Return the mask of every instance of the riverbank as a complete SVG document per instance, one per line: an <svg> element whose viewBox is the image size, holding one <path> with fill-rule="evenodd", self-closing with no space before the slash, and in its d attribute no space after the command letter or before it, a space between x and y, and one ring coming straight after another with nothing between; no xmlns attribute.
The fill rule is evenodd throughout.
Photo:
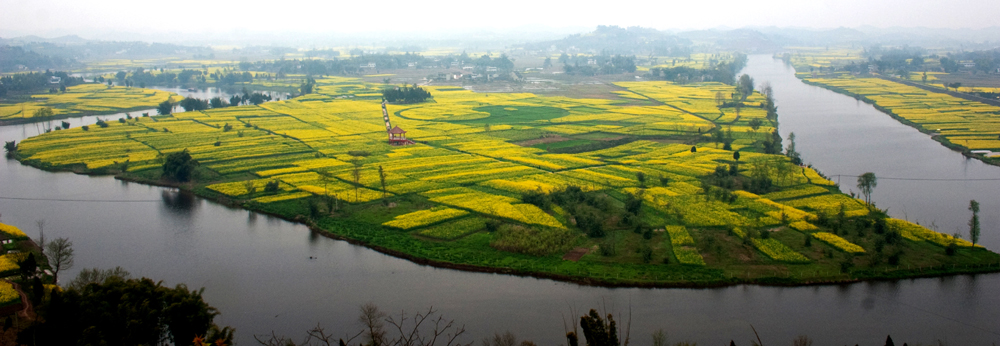
<svg viewBox="0 0 1000 346"><path fill-rule="evenodd" d="M119 113L123 113L139 111L146 111L155 112L155 109L149 108L153 106L140 106L136 107L121 109L117 109L111 112L104 111L98 112L84 112L64 114L59 114L41 119L33 117L31 118L4 119L0 120L0 126L5 126L29 124L36 123L49 122L91 116L111 115ZM140 117L144 115L138 113L137 115L133 115L133 117ZM116 119L103 119L107 121Z"/></svg>
<svg viewBox="0 0 1000 346"><path fill-rule="evenodd" d="M452 242L437 242L418 239L407 233L389 229L378 224L367 224L356 220L327 216L314 219L298 212L306 209L295 201L264 204L251 201L235 200L193 183L180 184L158 179L120 173L114 176L117 180L178 189L229 207L236 207L272 216L307 226L312 232L332 239L341 240L415 263L438 268L555 280L586 286L608 287L663 288L711 288L751 284L755 285L787 287L795 286L832 285L871 281L889 281L905 279L1000 272L1000 257L982 248L965 248L956 250L967 255L972 252L981 254L958 263L919 267L901 265L851 269L845 272L832 268L820 268L805 264L785 269L767 265L759 266L749 265L741 269L688 266L672 267L667 270L656 270L657 265L584 263L562 260L561 255L538 257L497 251L487 246L471 246L467 243L450 246ZM107 175L107 173L85 172L37 166L36 168L52 171L64 171L90 175ZM379 201L357 206L357 208L386 208ZM969 261L986 254L996 257L993 262ZM482 263L504 263L505 265L482 265ZM739 276L739 271L745 271L747 276Z"/></svg>
<svg viewBox="0 0 1000 346"><path fill-rule="evenodd" d="M985 163L996 166L1000 166L1000 156L989 157L983 154L975 153L971 149L953 142L946 137L941 135L935 131L927 128L900 115L888 108L865 96L842 88L827 84L806 79L796 74L803 83L819 87L841 94L851 97L868 104L903 124L911 127L930 136L934 140L946 147L961 154L966 157L976 159ZM940 92L929 88L920 88L932 92ZM899 81L887 78L882 79L898 83ZM964 98L971 101L980 102L969 98ZM908 83L900 83L902 84L909 85ZM948 95L953 96L950 92Z"/></svg>

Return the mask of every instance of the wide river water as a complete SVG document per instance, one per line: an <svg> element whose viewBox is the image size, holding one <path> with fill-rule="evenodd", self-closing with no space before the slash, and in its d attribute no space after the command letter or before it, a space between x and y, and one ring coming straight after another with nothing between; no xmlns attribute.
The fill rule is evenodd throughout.
<svg viewBox="0 0 1000 346"><path fill-rule="evenodd" d="M38 237L35 220L45 220L46 238L69 237L75 245L76 266L60 275L64 284L82 268L121 266L138 276L151 277L171 286L179 283L205 288L205 299L222 312L215 322L236 327L239 345L256 344L251 335L274 332L300 339L306 330L319 324L341 335L361 328L356 322L358 306L372 301L385 310L414 312L432 307L468 329L470 342L506 329L542 345L564 345L564 318L574 321L590 307L625 314L617 319L624 324L629 307L632 313L631 342L636 345L651 345L651 332L663 328L671 344L688 339L704 345L749 344L755 327L766 344L788 344L797 335L807 335L820 344L881 344L889 333L897 343L927 344L939 339L953 345L988 345L1000 341L1000 274L919 279L829 286L789 287L740 286L710 289L641 289L588 287L542 279L456 271L423 266L357 246L315 235L302 225L223 206L170 189L123 182L111 178L47 172L0 159L0 219ZM789 68L767 56L752 56L746 71L760 83L768 80L774 88L783 132L795 131L803 158L828 174L856 175L871 170L881 177L951 179L1000 177L1000 169L971 161L854 99L800 83ZM873 197L880 207L888 207L893 215L935 224L947 232L964 227L969 199L978 199L983 207L983 244L996 251L1000 246L997 211L998 181L910 181L881 179ZM19 139L37 134L34 124L0 127L0 140ZM846 190L855 178L841 177Z"/></svg>

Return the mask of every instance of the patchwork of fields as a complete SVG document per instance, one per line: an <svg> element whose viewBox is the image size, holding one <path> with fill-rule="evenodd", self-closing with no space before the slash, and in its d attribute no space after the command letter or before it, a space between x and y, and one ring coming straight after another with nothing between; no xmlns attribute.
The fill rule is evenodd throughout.
<svg viewBox="0 0 1000 346"><path fill-rule="evenodd" d="M33 95L31 102L12 104L0 104L0 120L13 120L33 118L38 110L46 107L51 108L54 116L66 116L115 113L138 108L152 108L164 101L169 100L176 102L183 98L173 93L151 89L116 87L111 87L101 84L84 84L67 88L65 93L43 94Z"/></svg>
<svg viewBox="0 0 1000 346"><path fill-rule="evenodd" d="M840 193L831 182L811 168L792 165L785 156L761 154L760 144L775 128L759 105L765 99L755 93L741 110L718 107L714 96L733 87L716 83L679 85L666 82L622 82L615 85L657 106L626 106L612 100L545 97L524 93L476 93L455 87L429 87L434 101L407 105L389 105L390 117L417 145L388 146L378 98L365 83L346 78L317 79L317 93L281 102L109 121L110 126L61 130L25 140L19 147L20 159L35 166L158 178L164 155L186 149L200 164L197 182L192 188L208 196L243 202L247 207L294 218L311 213L316 225L330 232L407 255L447 263L540 272L569 277L594 277L632 282L716 282L804 272L832 281L851 277L839 264L858 262L875 242L871 235L832 233L824 219L863 218L870 212L863 203ZM570 186L610 198L618 206L631 194L642 199L641 222L660 230L641 235L606 219L612 233L603 240L584 237L571 213L558 207L543 208L522 199L523 194L560 191ZM914 225L892 222L909 242L899 247L914 254L903 261L924 267L945 264L948 257L916 255L953 245L987 253L967 242ZM766 177L774 186L761 195L739 190L727 198L706 193L705 178L733 165L740 176ZM558 136L593 143L625 138L623 142L578 153L557 153L512 143ZM570 247L594 248L577 263L559 259ZM513 254L505 249L531 247L518 241L533 237L559 251L533 248ZM732 139L731 150L723 150L708 137L717 128ZM487 231L492 221L516 226L501 236ZM615 253L602 250L607 246L629 249ZM278 182L276 191L265 191L268 182ZM974 263L979 257L961 257ZM750 127L755 118L763 125Z"/></svg>

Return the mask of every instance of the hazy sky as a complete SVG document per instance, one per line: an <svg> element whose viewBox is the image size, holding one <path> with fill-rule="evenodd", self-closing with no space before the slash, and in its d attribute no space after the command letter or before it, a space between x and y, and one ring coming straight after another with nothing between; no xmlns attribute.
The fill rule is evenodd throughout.
<svg viewBox="0 0 1000 346"><path fill-rule="evenodd" d="M870 26L880 27L983 28L997 25L995 21L1000 15L1000 0L851 0L817 1L765 0L720 1L685 0L677 1L530 1L520 0L498 1L398 1L394 0L262 1L222 1L200 0L147 1L68 0L0 0L0 37L33 34L47 36L73 34L91 38L99 33L122 32L145 34L224 32L337 32L341 33L402 31L406 32L477 28L506 29L529 26L556 27L592 27L599 25L641 26L662 29L701 29L719 27L767 26L824 28Z"/></svg>

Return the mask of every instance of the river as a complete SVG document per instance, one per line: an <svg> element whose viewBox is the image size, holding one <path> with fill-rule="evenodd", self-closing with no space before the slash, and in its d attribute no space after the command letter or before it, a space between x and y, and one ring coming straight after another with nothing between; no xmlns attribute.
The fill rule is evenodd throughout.
<svg viewBox="0 0 1000 346"><path fill-rule="evenodd" d="M204 298L222 312L215 322L236 327L239 345L255 345L252 334L282 334L301 340L305 331L319 324L340 335L357 330L357 306L372 301L388 312L414 312L432 307L468 329L467 343L506 329L539 345L564 345L564 317L571 323L592 307L622 314L618 319L622 326L632 308L631 344L650 345L652 331L663 328L670 344L689 339L703 345L750 344L754 326L765 343L789 344L797 335L807 335L820 344L881 344L889 333L897 343L931 343L939 339L954 345L986 345L1000 341L1000 299L993 290L1000 285L999 274L803 287L740 286L712 289L610 289L505 275L463 272L424 266L314 234L301 225L216 204L175 190L118 181L111 178L44 172L7 159L0 162L0 198L21 197L47 200L0 200L0 221L16 225L36 238L35 220L45 219L46 238L69 237L75 244L76 266L61 275L64 284L82 268L122 266L134 274L162 280L166 286L184 282L191 287L205 287ZM805 158L827 173L852 174L870 167L856 161L838 162L833 153L849 154L857 141L888 138L858 136L823 147L797 118L815 117L808 125L819 127L828 114L846 113L906 134L907 128L851 99L800 83L779 62L764 56L753 56L747 70L759 83L769 79L774 88L784 129L799 134L799 147ZM880 181L875 197L880 206L890 205L895 193L891 183ZM0 139L9 140L32 134L28 126L0 127ZM997 235L989 233L996 221L984 221L984 243L996 250ZM969 171L976 163L960 160L942 175ZM937 194L942 206L969 199L966 195ZM936 211L916 210L923 204L907 203L909 215ZM945 225L946 215L935 216L938 225ZM996 201L983 198L984 210ZM839 121L865 127L870 123ZM932 151L938 144L925 137ZM959 155L944 149L939 155ZM812 111L809 104L825 105ZM876 171L887 176L893 171Z"/></svg>

